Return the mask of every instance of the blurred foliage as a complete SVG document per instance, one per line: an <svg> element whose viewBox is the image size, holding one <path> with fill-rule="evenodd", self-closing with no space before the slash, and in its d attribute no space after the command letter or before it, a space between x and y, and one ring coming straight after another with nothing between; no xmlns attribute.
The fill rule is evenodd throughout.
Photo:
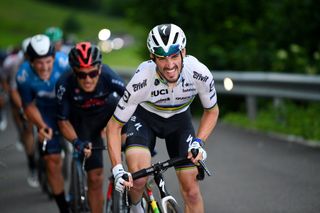
<svg viewBox="0 0 320 213"><path fill-rule="evenodd" d="M56 26L63 29L65 38L70 42L87 41L98 42L98 32L103 28L109 28L112 32L112 36L130 35L135 40L124 48L104 54L103 60L111 66L123 68L128 67L136 67L142 60L138 53L138 47L142 45L140 39L141 35L145 36L144 28L137 25L133 25L124 19L107 16L93 11L60 5L41 0L2 0L0 3L0 27L0 48L9 51L14 47L19 46L24 38L40 33L44 33L45 29L51 26Z"/></svg>
<svg viewBox="0 0 320 213"><path fill-rule="evenodd" d="M157 24L169 22L175 23L183 28L186 34L188 41L187 45L189 52L197 57L212 69L219 70L265 70L319 74L320 64L319 58L320 42L318 37L320 34L320 3L316 0L271 0L267 1L261 0L252 1L248 0L241 0L237 1L229 0L217 0L204 2L192 0L183 0L169 1L161 0L157 2L144 0L130 0L131 4L127 11L128 16L138 23L142 23L146 25L150 28ZM282 50L287 53L287 58L279 58L278 52Z"/></svg>
<svg viewBox="0 0 320 213"><path fill-rule="evenodd" d="M320 5L318 0L271 0L267 1L261 0L254 1L250 0L213 0L204 2L196 0L178 0L172 1L160 0L156 1L150 0L95 0L91 1L81 0L37 0L41 1L48 1L80 8L85 8L100 13L121 17L127 17L134 25L141 25L149 29L160 23L174 23L178 25L185 31L188 41L187 45L188 53L196 56L211 69L218 70L240 70L290 72L314 74L320 74L320 41L318 37L320 33ZM141 56L147 56L144 44L140 49Z"/></svg>
<svg viewBox="0 0 320 213"><path fill-rule="evenodd" d="M67 34L76 34L82 31L83 27L81 22L77 19L77 17L73 15L70 15L64 20L62 28L64 33Z"/></svg>
<svg viewBox="0 0 320 213"><path fill-rule="evenodd" d="M320 42L318 38L320 27L320 17L319 13L320 5L317 0L285 0L281 1L273 0L268 1L260 0L253 1L247 0L241 0L237 1L229 0L218 0L205 2L192 0L177 0L168 2L164 0L157 1L157 4L153 1L139 0L131 0L127 12L128 16L137 23L143 23L151 29L154 25L168 22L175 23L183 28L187 36L188 41L187 45L189 53L195 55L212 69L219 70L265 70L307 73L319 73L319 59L315 58L314 55L319 55ZM285 50L289 56L285 59L278 58L278 50ZM292 52L291 46L297 46L300 52Z"/></svg>

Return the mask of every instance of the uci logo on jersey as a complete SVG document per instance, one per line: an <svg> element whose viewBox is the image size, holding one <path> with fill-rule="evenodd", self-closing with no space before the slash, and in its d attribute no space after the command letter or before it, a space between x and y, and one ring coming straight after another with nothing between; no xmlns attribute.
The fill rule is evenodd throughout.
<svg viewBox="0 0 320 213"><path fill-rule="evenodd" d="M168 94L168 89L162 89L160 90L152 91L151 93L151 97L155 97L159 95L163 95Z"/></svg>

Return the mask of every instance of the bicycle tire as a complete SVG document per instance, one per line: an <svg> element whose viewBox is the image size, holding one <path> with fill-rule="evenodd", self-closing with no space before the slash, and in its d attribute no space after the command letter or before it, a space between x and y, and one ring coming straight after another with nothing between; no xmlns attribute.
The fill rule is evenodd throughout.
<svg viewBox="0 0 320 213"><path fill-rule="evenodd" d="M77 170L77 163L73 160L71 164L71 179L69 192L70 194L70 206L73 213L78 213L80 212L79 208L80 204L80 199L79 180L80 182L79 177Z"/></svg>
<svg viewBox="0 0 320 213"><path fill-rule="evenodd" d="M113 189L112 198L112 212L115 213L128 213L130 212L130 208L125 204L125 197L123 193L118 192L118 191Z"/></svg>
<svg viewBox="0 0 320 213"><path fill-rule="evenodd" d="M109 179L108 187L106 195L105 213L112 213L112 194L114 189L113 188L113 181L112 181Z"/></svg>
<svg viewBox="0 0 320 213"><path fill-rule="evenodd" d="M89 206L87 202L88 200L86 190L86 183L84 179L84 174L83 174L81 166L74 160L72 160L71 167L71 173L70 194L70 202L71 206L70 206L73 213L82 213L89 212ZM80 190L85 190L83 191Z"/></svg>
<svg viewBox="0 0 320 213"><path fill-rule="evenodd" d="M163 212L168 213L178 213L183 212L180 209L179 205L173 200L170 199L168 200L164 203L164 206L165 210L164 208Z"/></svg>

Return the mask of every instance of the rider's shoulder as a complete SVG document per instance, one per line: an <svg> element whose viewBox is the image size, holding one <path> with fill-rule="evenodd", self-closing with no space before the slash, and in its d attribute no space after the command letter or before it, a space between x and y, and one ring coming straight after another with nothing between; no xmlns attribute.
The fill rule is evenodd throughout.
<svg viewBox="0 0 320 213"><path fill-rule="evenodd" d="M19 67L18 71L16 75L18 82L22 82L26 81L29 77L29 76L33 74L32 68L31 67L29 61L25 60Z"/></svg>
<svg viewBox="0 0 320 213"><path fill-rule="evenodd" d="M71 82L73 78L73 72L71 69L67 71L62 74L59 78L57 84L68 84L68 82Z"/></svg>
<svg viewBox="0 0 320 213"><path fill-rule="evenodd" d="M195 57L191 55L186 55L184 59L184 65L187 71L193 72L196 71L198 73L205 73L210 72L210 71L206 65L205 65L201 62Z"/></svg>
<svg viewBox="0 0 320 213"><path fill-rule="evenodd" d="M137 68L135 72L135 75L138 75L147 77L150 76L148 77L155 75L156 65L152 60L146 60L148 61L143 61Z"/></svg>
<svg viewBox="0 0 320 213"><path fill-rule="evenodd" d="M55 64L58 64L56 65L64 69L68 67L69 66L68 57L66 53L59 51L57 51L55 55Z"/></svg>
<svg viewBox="0 0 320 213"><path fill-rule="evenodd" d="M101 69L101 75L105 76L112 75L116 72L110 67L110 66L106 64L102 64Z"/></svg>

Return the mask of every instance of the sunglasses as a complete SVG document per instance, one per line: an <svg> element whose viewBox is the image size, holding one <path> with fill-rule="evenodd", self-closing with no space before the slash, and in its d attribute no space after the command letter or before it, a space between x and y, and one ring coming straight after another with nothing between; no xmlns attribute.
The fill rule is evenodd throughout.
<svg viewBox="0 0 320 213"><path fill-rule="evenodd" d="M169 49L166 51L161 47L155 47L154 50L154 54L159 57L166 57L171 55L176 54L180 52L180 45L176 44L172 45L171 45Z"/></svg>
<svg viewBox="0 0 320 213"><path fill-rule="evenodd" d="M99 74L99 70L94 70L88 73L83 72L79 71L75 71L75 76L76 74L77 78L82 79L86 79L88 75L91 79L97 77Z"/></svg>

